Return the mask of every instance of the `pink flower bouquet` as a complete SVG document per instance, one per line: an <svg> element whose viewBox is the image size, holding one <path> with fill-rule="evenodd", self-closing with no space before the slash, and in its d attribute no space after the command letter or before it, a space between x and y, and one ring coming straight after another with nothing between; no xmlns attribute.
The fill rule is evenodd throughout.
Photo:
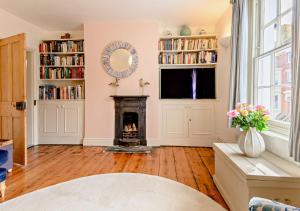
<svg viewBox="0 0 300 211"><path fill-rule="evenodd" d="M228 112L227 111L227 115L231 120L232 118L232 127L237 127L243 130L243 131L247 131L251 128L256 128L257 131L263 131L268 129L268 122L270 118L270 112L262 105L252 106L254 105L243 103L238 103L235 109Z"/></svg>

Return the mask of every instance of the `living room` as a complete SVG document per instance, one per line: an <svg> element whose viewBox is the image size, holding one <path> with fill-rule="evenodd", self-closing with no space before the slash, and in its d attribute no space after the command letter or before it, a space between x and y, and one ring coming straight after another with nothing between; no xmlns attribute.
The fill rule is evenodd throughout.
<svg viewBox="0 0 300 211"><path fill-rule="evenodd" d="M105 2L101 1L34 1L2 0L0 8L0 119L0 210L166 210L262 210L261 206L267 208L296 210L300 205L300 178L299 103L300 19L300 3L296 0L256 0L142 1L130 0Z"/></svg>

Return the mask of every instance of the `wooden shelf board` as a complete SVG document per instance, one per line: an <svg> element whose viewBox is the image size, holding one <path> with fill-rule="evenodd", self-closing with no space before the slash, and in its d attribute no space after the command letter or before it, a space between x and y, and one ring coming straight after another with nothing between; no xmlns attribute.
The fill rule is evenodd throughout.
<svg viewBox="0 0 300 211"><path fill-rule="evenodd" d="M76 78L78 79L39 79L42 81L83 81L86 79L82 78L84 79Z"/></svg>
<svg viewBox="0 0 300 211"><path fill-rule="evenodd" d="M83 101L86 99L57 99L53 100L55 99L51 100L44 100L40 99L37 101L44 102L50 102L65 101L71 101L69 102L76 101Z"/></svg>
<svg viewBox="0 0 300 211"><path fill-rule="evenodd" d="M70 38L68 39L52 39L42 40L42 42L46 42L59 41L84 41L84 39L82 38Z"/></svg>
<svg viewBox="0 0 300 211"><path fill-rule="evenodd" d="M216 35L214 34L206 34L204 35L199 35L183 36L166 36L160 37L160 40L167 39L181 39L179 38L184 39L193 39L208 38L216 38Z"/></svg>
<svg viewBox="0 0 300 211"><path fill-rule="evenodd" d="M179 67L184 66L214 66L218 64L216 63L209 63L205 64L159 64L160 67L165 67L165 66L167 67L178 66L176 67L181 66Z"/></svg>
<svg viewBox="0 0 300 211"><path fill-rule="evenodd" d="M195 50L159 50L159 52L164 53L175 53L180 52L178 53L185 52L194 52L209 51L217 51L217 49L199 49Z"/></svg>
<svg viewBox="0 0 300 211"><path fill-rule="evenodd" d="M55 66L49 65L42 65L39 67L63 67L61 68L66 67L84 67L84 65L69 65L61 66L57 66L53 65Z"/></svg>
<svg viewBox="0 0 300 211"><path fill-rule="evenodd" d="M85 54L85 52L40 52L41 55L66 55L81 54Z"/></svg>

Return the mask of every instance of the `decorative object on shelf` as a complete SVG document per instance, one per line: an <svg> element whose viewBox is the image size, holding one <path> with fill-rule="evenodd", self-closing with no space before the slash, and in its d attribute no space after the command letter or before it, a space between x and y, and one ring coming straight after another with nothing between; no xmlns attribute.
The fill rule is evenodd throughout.
<svg viewBox="0 0 300 211"><path fill-rule="evenodd" d="M200 35L205 35L206 33L207 32L203 29L200 29L199 34Z"/></svg>
<svg viewBox="0 0 300 211"><path fill-rule="evenodd" d="M144 82L143 78L140 78L139 81L139 86L141 87L142 91L142 96L144 93L144 87L150 85L150 82L146 81Z"/></svg>
<svg viewBox="0 0 300 211"><path fill-rule="evenodd" d="M231 119L232 123L232 127L239 128L241 129L242 133L239 138L239 144L238 142L239 147L244 154L249 157L257 157L261 155L265 150L265 144L263 139L259 132L263 131L268 129L268 122L270 117L270 113L264 106L260 105L254 106L249 104L243 103L238 103L235 109L227 112L227 116Z"/></svg>
<svg viewBox="0 0 300 211"><path fill-rule="evenodd" d="M124 41L114 41L116 42L112 42L106 46L103 52L102 57L102 62L103 66L107 73L113 77L120 79L120 78L124 78L129 76L135 71L136 71L138 64L138 57L137 52L133 46L129 43Z"/></svg>
<svg viewBox="0 0 300 211"><path fill-rule="evenodd" d="M111 86L115 87L119 87L119 80L121 79L115 78L115 81L108 84Z"/></svg>
<svg viewBox="0 0 300 211"><path fill-rule="evenodd" d="M151 84L149 83L151 82L146 81L144 82L143 78L142 78L140 79L139 80L139 86L143 88L144 87Z"/></svg>
<svg viewBox="0 0 300 211"><path fill-rule="evenodd" d="M121 79L115 78L115 81L108 84L108 85L113 87L115 89L115 93L113 94L117 95L118 90L117 92L119 85L120 87L119 80Z"/></svg>
<svg viewBox="0 0 300 211"><path fill-rule="evenodd" d="M71 37L70 33L65 33L65 35L63 35L62 34L61 39L70 39Z"/></svg>
<svg viewBox="0 0 300 211"><path fill-rule="evenodd" d="M191 30L189 26L185 25L183 25L182 27L181 25L180 34L182 36L190 36L191 34Z"/></svg>
<svg viewBox="0 0 300 211"><path fill-rule="evenodd" d="M163 35L166 36L173 36L173 33L169 30L167 30L163 32Z"/></svg>

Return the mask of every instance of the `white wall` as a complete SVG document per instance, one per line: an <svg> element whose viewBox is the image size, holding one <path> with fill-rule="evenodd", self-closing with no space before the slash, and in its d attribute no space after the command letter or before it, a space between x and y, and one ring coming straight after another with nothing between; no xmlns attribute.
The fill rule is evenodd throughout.
<svg viewBox="0 0 300 211"><path fill-rule="evenodd" d="M231 51L230 43L231 29L231 22L232 10L231 5L228 8L220 18L215 27L216 33L218 40L218 63L216 68L217 84L217 95L218 101L216 104L216 135L221 141L226 142L235 142L237 138L237 129L229 129L227 126L227 119L226 113L228 109L229 100L229 83L230 73Z"/></svg>
<svg viewBox="0 0 300 211"><path fill-rule="evenodd" d="M106 45L113 41L120 40L126 41L133 45L137 52L139 58L137 70L129 77L120 80L118 90L118 95L137 95L141 94L141 90L139 86L139 79L141 78L150 82L150 86L145 88L145 94L150 95L147 101L147 118L146 122L147 128L147 140L156 140L159 135L158 121L159 82L157 53L157 44L159 36L158 29L159 31L158 23L154 21L107 21L105 22L97 22L85 23L84 27L86 70L86 85L85 89L86 93L85 108L85 137L84 144L91 145L112 145L114 136L114 100L109 96L114 94L114 90L108 84L115 79L108 75L103 68L101 61L101 55Z"/></svg>
<svg viewBox="0 0 300 211"><path fill-rule="evenodd" d="M9 13L2 9L0 9L0 39L3 38L15 35L21 33L25 33L26 35L26 45L28 48L32 48L37 49L39 41L44 31L44 30L20 18Z"/></svg>

